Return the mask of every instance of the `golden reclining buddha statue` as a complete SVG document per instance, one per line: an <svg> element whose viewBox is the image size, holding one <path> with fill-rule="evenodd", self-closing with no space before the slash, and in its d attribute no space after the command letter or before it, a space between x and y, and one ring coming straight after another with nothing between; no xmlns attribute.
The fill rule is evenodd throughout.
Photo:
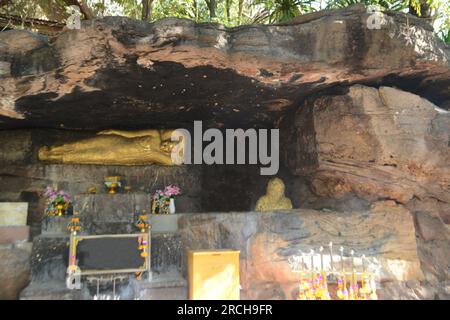
<svg viewBox="0 0 450 320"><path fill-rule="evenodd" d="M165 130L149 129L147 130L132 131L110 130L105 130L100 132L94 137L51 147L45 146L40 148L38 154L39 160L61 163L74 164L126 165L136 165L155 164L172 165L174 164L171 158L171 151L180 141L171 142L171 135L174 130Z"/></svg>

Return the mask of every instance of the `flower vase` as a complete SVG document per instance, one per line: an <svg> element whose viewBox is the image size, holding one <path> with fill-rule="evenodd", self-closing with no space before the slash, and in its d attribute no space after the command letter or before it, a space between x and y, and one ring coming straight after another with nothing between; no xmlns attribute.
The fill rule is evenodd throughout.
<svg viewBox="0 0 450 320"><path fill-rule="evenodd" d="M175 200L174 198L170 198L169 207L169 213L171 214L175 214L176 210L175 204Z"/></svg>

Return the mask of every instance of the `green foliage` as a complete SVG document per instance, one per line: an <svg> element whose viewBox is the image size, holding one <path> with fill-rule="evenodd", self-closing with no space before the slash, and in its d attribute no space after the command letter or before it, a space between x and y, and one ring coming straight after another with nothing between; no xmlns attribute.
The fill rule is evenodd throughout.
<svg viewBox="0 0 450 320"><path fill-rule="evenodd" d="M119 5L123 11L124 15L135 19L140 19L142 10L142 4L140 0L113 0L111 1Z"/></svg>
<svg viewBox="0 0 450 320"><path fill-rule="evenodd" d="M312 5L313 1L309 0L256 0L253 5L262 5L264 8L260 15L256 20L258 22L267 21L268 23L281 22L287 21L299 15L310 12L315 11L314 7Z"/></svg>
<svg viewBox="0 0 450 320"><path fill-rule="evenodd" d="M208 11L206 5L203 0L194 1L178 0L159 0L154 3L154 12L153 16L155 20L161 19L166 17L170 17L187 18L197 21L205 21L208 16Z"/></svg>
<svg viewBox="0 0 450 320"><path fill-rule="evenodd" d="M400 11L408 8L408 1L400 0L329 0L328 3L327 8L342 8L347 7L354 4L362 3L366 5L366 6L371 5L377 5L383 8L396 11ZM411 0L414 1L416 0Z"/></svg>
<svg viewBox="0 0 450 320"><path fill-rule="evenodd" d="M168 17L188 18L200 22L214 22L223 24L229 27L253 23L274 23L287 21L297 16L323 8L343 8L358 3L362 3L366 5L376 5L394 11L410 12L422 18L430 20L434 25L436 33L443 41L450 43L450 6L447 0L150 0L151 12L148 20L156 20ZM11 4L7 6L0 6L0 12L29 18L46 19L54 21L64 22L67 17L67 5L74 1L60 0L11 0ZM122 15L141 20L143 16L143 0L79 0L87 4L96 16Z"/></svg>

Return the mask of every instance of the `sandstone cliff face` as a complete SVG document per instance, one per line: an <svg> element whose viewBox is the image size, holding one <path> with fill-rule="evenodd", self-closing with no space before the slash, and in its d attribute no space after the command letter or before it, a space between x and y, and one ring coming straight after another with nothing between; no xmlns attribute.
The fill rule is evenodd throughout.
<svg viewBox="0 0 450 320"><path fill-rule="evenodd" d="M386 24L379 30L367 29L368 14L362 5L346 9L307 15L289 24L245 26L229 29L218 25L200 24L180 19L166 19L149 24L124 18L114 17L84 22L81 30L66 30L52 40L20 30L0 33L0 82L2 127L33 126L79 129L96 129L115 126L130 127L190 123L193 119L209 121L212 126L243 127L272 125L311 93L337 86L356 83L397 85L419 93L440 105L447 105L450 95L447 88L450 76L449 67L450 50L433 37L431 27L419 19L390 13L386 17Z"/></svg>
<svg viewBox="0 0 450 320"><path fill-rule="evenodd" d="M347 93L338 95L326 95L308 101L297 111L291 133L286 133L287 138L285 154L286 162L294 174L310 176L313 190L318 195L341 198L347 193L355 193L359 197L371 201L382 199L391 199L403 204L407 204L414 199L426 200L433 199L441 204L432 206L436 215L441 215L446 221L450 208L450 154L449 150L450 126L450 113L437 107L419 96L389 87L373 88L358 85L350 87Z"/></svg>
<svg viewBox="0 0 450 320"><path fill-rule="evenodd" d="M368 15L363 7L355 6L344 10L326 11L303 16L287 24L243 26L232 29L180 19L166 19L150 24L118 17L83 22L82 30L66 30L52 39L24 31L0 32L0 130L0 189L0 201L30 201L32 222L40 221L44 205L41 192L44 187L55 183L75 194L83 193L90 186L100 187L104 175L122 174L135 191L151 191L174 181L187 190L183 200L191 212L251 210L267 181L246 167L195 167L163 168L156 166L131 168L48 164L37 161L36 150L44 144L57 144L91 136L96 131L109 128L134 129L158 127L189 127L194 120L203 120L205 127L230 128L281 128L282 160L280 173L287 185L287 192L296 207L327 208L333 212L301 211L296 217L280 218L274 213L264 217L223 216L221 222L209 215L201 215L186 221L181 234L191 249L209 245L242 247L250 298L292 298L295 282L288 270L284 253L319 242L347 241L384 259L383 289L387 297L418 298L444 298L449 296L450 245L448 224L450 220L450 89L450 49L433 37L431 27L419 19L387 12L386 22L380 30L369 30L366 25ZM389 269L392 252L399 252L410 267L401 272ZM356 231L363 234L374 233L383 244L378 246L365 237L355 243ZM342 236L329 221L342 218ZM310 242L297 243L297 236L308 233ZM314 217L321 216L316 225Z"/></svg>
<svg viewBox="0 0 450 320"><path fill-rule="evenodd" d="M359 85L355 85L342 92L309 98L297 111L294 118L283 125L285 131L284 154L285 162L293 174L307 177L313 194L327 198L341 199L344 203L350 194L371 203L375 201L389 199L409 209L414 219L417 231L419 255L428 283L437 287L436 296L448 297L447 292L450 266L449 247L450 233L447 224L450 218L450 112L442 109L418 96L398 89L387 87L374 88ZM423 295L428 289L421 288ZM402 290L393 286L391 290Z"/></svg>

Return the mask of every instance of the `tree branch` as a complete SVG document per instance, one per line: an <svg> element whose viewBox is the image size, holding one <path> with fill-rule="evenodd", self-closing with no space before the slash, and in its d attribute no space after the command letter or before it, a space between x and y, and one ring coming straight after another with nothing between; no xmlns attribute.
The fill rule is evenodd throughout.
<svg viewBox="0 0 450 320"><path fill-rule="evenodd" d="M216 11L215 13L216 5L216 1L214 0L205 0L206 3L210 13L210 19L215 18L216 16Z"/></svg>
<svg viewBox="0 0 450 320"><path fill-rule="evenodd" d="M146 21L150 21L152 20L153 10L153 1L155 0L142 0L142 11L141 20Z"/></svg>
<svg viewBox="0 0 450 320"><path fill-rule="evenodd" d="M84 15L85 19L89 19L87 20L94 19L96 17L93 12L89 7L86 2L86 0L64 0L64 2L68 5L66 6L74 5L78 6L80 8L80 12Z"/></svg>
<svg viewBox="0 0 450 320"><path fill-rule="evenodd" d="M36 29L41 33L50 34L61 31L65 25L58 22L38 19L32 18L25 18L15 15L8 15L0 14L0 31L1 28L10 24L14 26L20 26L24 25L28 27Z"/></svg>

